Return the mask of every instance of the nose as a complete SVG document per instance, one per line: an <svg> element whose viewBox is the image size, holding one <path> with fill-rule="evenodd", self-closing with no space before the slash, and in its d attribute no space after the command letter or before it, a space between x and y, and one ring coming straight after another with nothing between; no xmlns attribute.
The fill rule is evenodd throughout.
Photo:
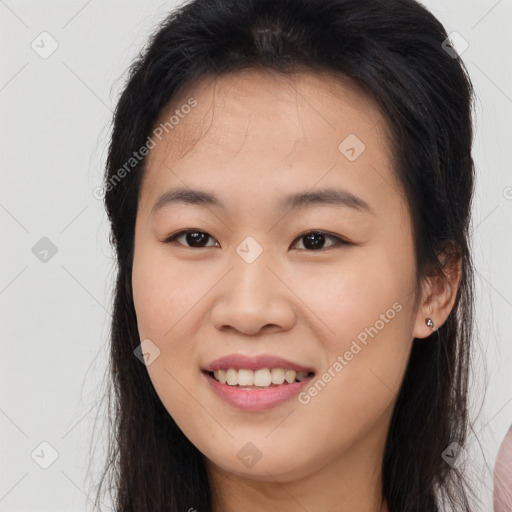
<svg viewBox="0 0 512 512"><path fill-rule="evenodd" d="M294 295L270 259L264 256L265 252L255 261L248 263L241 258L235 253L231 261L232 269L219 285L214 306L211 313L211 321L217 329L224 331L235 331L252 336L260 334L290 330L296 321L296 314L292 304Z"/></svg>

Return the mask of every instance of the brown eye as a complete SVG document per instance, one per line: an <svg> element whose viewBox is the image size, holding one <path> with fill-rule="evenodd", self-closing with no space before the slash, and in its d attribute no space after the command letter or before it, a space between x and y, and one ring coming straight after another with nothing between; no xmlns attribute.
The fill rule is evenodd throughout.
<svg viewBox="0 0 512 512"><path fill-rule="evenodd" d="M208 234L202 231L193 229L189 229L187 230L183 230L168 237L164 242L166 243L170 243L183 237L184 242L178 242L182 245L192 248L212 247L205 244L209 238L213 238Z"/></svg>
<svg viewBox="0 0 512 512"><path fill-rule="evenodd" d="M311 231L298 236L295 241L303 241L303 248L298 249L305 250L310 252L315 251L319 251L337 245L350 245L348 242L337 236L321 231ZM170 236L164 240L164 243L172 243L177 241L183 246L191 248L201 248L218 246L218 241L211 245L206 245L209 239L215 240L208 233L195 229L188 229L182 230ZM327 240L335 241L326 247L325 246Z"/></svg>
<svg viewBox="0 0 512 512"><path fill-rule="evenodd" d="M327 239L335 240L335 243L331 244L326 248L340 244L349 245L349 243L339 237L332 235L326 233L322 231L312 231L301 235L295 240L304 240L303 244L304 248L300 250L316 251L320 250L325 249L324 245Z"/></svg>

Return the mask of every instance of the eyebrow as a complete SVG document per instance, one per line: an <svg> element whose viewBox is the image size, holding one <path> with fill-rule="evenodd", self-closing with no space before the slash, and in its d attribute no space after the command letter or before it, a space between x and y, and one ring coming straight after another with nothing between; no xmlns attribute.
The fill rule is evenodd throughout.
<svg viewBox="0 0 512 512"><path fill-rule="evenodd" d="M366 201L350 192L342 189L325 188L311 191L298 192L285 196L278 205L279 210L294 210L317 205L344 207L350 208L354 210L375 215L374 211ZM152 215L164 207L176 204L184 204L195 205L225 209L225 206L216 194L202 190L186 188L175 188L166 192L159 197L151 210Z"/></svg>

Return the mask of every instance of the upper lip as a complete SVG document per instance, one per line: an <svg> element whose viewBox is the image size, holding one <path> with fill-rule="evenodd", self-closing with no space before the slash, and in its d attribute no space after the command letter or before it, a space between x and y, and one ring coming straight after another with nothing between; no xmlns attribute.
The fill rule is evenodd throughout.
<svg viewBox="0 0 512 512"><path fill-rule="evenodd" d="M249 356L241 354L230 354L214 360L202 368L203 371L210 372L232 368L235 369L247 369L256 370L264 368L278 368L289 369L297 371L314 372L314 369L280 357L266 354L262 354L253 356Z"/></svg>

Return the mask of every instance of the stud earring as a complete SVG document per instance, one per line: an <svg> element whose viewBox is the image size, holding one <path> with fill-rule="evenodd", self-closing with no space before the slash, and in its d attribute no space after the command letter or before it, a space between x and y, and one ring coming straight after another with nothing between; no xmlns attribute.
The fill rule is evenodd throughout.
<svg viewBox="0 0 512 512"><path fill-rule="evenodd" d="M432 330L434 330L434 323L432 319L430 318L426 318L426 325Z"/></svg>

